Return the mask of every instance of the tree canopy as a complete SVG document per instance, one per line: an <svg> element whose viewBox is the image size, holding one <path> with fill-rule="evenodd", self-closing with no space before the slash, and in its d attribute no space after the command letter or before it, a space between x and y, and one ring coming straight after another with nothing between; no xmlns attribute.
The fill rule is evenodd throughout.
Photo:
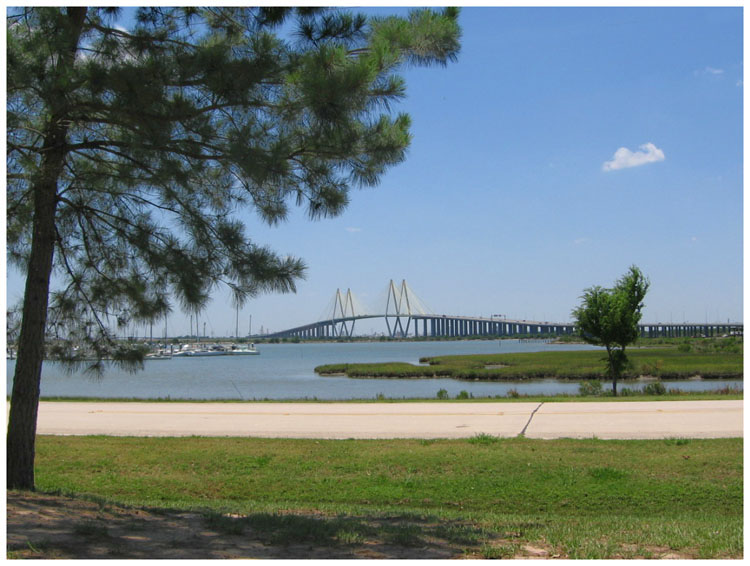
<svg viewBox="0 0 750 566"><path fill-rule="evenodd" d="M51 298L49 323L57 338L68 337L98 349L106 345L109 323L146 322L166 313L173 295L188 310L203 307L217 281L230 286L238 302L261 291L291 291L305 270L302 260L278 257L269 248L250 241L234 213L245 204L255 208L266 222L275 223L286 217L291 202L306 206L311 218L338 215L348 203L350 187L376 184L386 168L403 161L410 137L408 116L387 113L392 103L405 96L404 80L394 72L404 63L445 63L456 56L458 31L454 12L415 11L407 18L368 19L360 15L312 9L186 8L140 8L131 32L116 26L114 9L25 9L8 17L8 251L10 260L25 268L30 254L34 185L44 174L56 180L55 269L68 283ZM288 41L274 33L291 15L297 18L296 29ZM52 129L57 130L55 171L44 171L50 149Z"/></svg>
<svg viewBox="0 0 750 566"><path fill-rule="evenodd" d="M625 354L626 347L636 341L639 335L639 324L642 314L643 302L650 283L637 266L631 266L626 274L619 279L612 289L595 286L585 289L580 306L573 310L573 315L579 335L588 343L606 348L608 373L613 381L613 393L617 394L617 381L627 363L627 358Z"/></svg>
<svg viewBox="0 0 750 566"><path fill-rule="evenodd" d="M413 10L405 17L368 17L346 11L315 8L138 8L129 30L118 24L119 8L30 8L8 9L7 23L7 258L27 274L9 430L9 455L14 422L34 420L43 355L75 363L84 355L111 359L125 365L137 365L142 354L115 341L112 329L133 322L149 322L166 315L176 300L184 310L201 310L217 283L229 286L238 304L261 292L291 292L306 270L301 258L283 257L249 238L239 212L250 208L271 225L285 219L291 206L305 206L311 219L340 214L348 204L350 188L376 185L388 168L403 161L410 139L409 116L391 109L405 94L405 82L398 73L406 65L444 65L458 57L460 33L457 9ZM31 412L23 420L16 414L25 398ZM63 283L50 294L50 274Z"/></svg>

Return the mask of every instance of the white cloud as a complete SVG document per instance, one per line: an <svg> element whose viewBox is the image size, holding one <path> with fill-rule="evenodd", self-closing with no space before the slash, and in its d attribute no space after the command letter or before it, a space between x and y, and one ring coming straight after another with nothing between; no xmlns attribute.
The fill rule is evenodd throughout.
<svg viewBox="0 0 750 566"><path fill-rule="evenodd" d="M721 76L725 73L724 69L711 67L707 65L705 68L698 70L694 71L694 75L697 77L702 76L717 76L715 77Z"/></svg>
<svg viewBox="0 0 750 566"><path fill-rule="evenodd" d="M362 230L361 228L353 227L346 227L345 230L350 233L354 233L361 232Z"/></svg>
<svg viewBox="0 0 750 566"><path fill-rule="evenodd" d="M639 151L634 152L624 147L619 148L615 153L612 160L605 162L602 167L603 171L609 171L626 168L639 166L654 162L665 161L665 153L650 142L640 146Z"/></svg>

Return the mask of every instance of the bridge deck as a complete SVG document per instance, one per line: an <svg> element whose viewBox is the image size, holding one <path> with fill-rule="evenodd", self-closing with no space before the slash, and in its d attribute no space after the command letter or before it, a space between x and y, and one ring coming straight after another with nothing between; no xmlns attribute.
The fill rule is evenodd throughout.
<svg viewBox="0 0 750 566"><path fill-rule="evenodd" d="M513 336L569 335L576 332L576 326L570 322L535 321L519 319L493 318L453 315L419 314L406 315L382 314L363 314L335 318L315 322L266 335L269 337L331 338L353 335L354 325L357 320L380 318L385 319L392 337L418 336L442 337L490 336L494 337ZM661 337L711 336L729 334L743 334L743 323L644 323L639 325L642 336ZM390 320L394 323L391 328Z"/></svg>

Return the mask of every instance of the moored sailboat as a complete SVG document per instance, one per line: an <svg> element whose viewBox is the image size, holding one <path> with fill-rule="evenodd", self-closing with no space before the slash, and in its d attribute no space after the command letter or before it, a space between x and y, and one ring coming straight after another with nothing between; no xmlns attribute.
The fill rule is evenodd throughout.
<svg viewBox="0 0 750 566"><path fill-rule="evenodd" d="M254 344L252 344L248 347L241 348L234 346L225 353L232 355L258 355L261 353L256 349Z"/></svg>

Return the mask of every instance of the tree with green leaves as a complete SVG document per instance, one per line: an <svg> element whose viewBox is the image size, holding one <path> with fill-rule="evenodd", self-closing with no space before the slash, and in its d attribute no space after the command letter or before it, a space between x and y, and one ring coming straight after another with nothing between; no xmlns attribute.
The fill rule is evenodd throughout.
<svg viewBox="0 0 750 566"><path fill-rule="evenodd" d="M184 310L202 310L216 285L227 285L238 305L261 292L291 292L306 270L302 259L281 256L247 237L240 212L253 209L270 225L285 219L291 204L306 207L312 219L337 215L346 207L352 187L375 186L388 168L403 161L410 139L408 115L392 113L391 106L405 96L405 83L399 72L406 65L445 65L457 57L460 35L457 9L413 10L405 17L376 17L319 8L137 8L130 30L118 24L119 8L9 8L7 27L7 258L27 274L7 436L7 488L33 488L36 422L43 358L52 358L100 373L103 359L133 369L141 367L143 353L115 340L115 330L131 323L148 323L168 314L175 299Z"/></svg>
<svg viewBox="0 0 750 566"><path fill-rule="evenodd" d="M627 365L626 347L636 341L639 335L638 325L642 315L643 301L650 284L648 280L636 266L631 266L627 274L618 279L614 287L610 289L595 286L584 290L581 305L572 311L577 330L582 339L591 344L605 347L607 352L607 374L612 378L613 394L617 396L617 381Z"/></svg>

